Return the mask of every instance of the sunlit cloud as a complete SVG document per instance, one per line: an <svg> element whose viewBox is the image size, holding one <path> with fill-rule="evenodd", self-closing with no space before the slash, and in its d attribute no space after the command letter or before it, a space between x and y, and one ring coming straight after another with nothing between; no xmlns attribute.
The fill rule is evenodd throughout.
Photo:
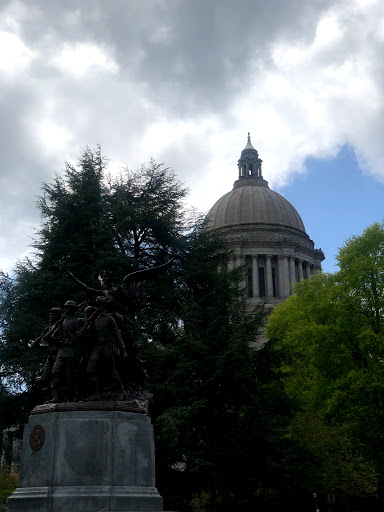
<svg viewBox="0 0 384 512"><path fill-rule="evenodd" d="M305 172L308 158L325 158L336 155L342 145L348 145L356 154L362 171L384 181L384 151L382 141L384 126L384 3L379 0L324 0L320 2L288 2L281 0L260 3L249 0L222 2L187 1L182 8L173 2L109 2L86 0L79 2L55 2L17 0L0 4L0 77L3 86L0 119L3 145L0 154L2 190L17 190L18 198L31 205L22 212L24 216L30 215L40 183L49 180L55 170L60 171L65 160L76 160L82 147L100 145L110 161L109 170L114 174L124 165L134 170L151 157L172 167L191 190L190 203L205 211L223 194L229 191L237 176L237 162L249 131L263 161L263 172L271 187L281 187ZM24 238L11 248L15 256L26 250ZM1 199L3 211L11 211L8 191Z"/></svg>
<svg viewBox="0 0 384 512"><path fill-rule="evenodd" d="M78 77L82 77L90 72L108 73L115 74L118 72L118 67L116 63L102 47L93 44L85 43L78 43L74 45L65 44L59 54L59 56L54 59L54 64L64 72L67 72Z"/></svg>
<svg viewBox="0 0 384 512"><path fill-rule="evenodd" d="M18 36L10 32L2 30L0 33L0 46L1 50L0 55L0 74L13 77L16 75L26 71L34 57L34 52L30 50Z"/></svg>
<svg viewBox="0 0 384 512"><path fill-rule="evenodd" d="M68 143L72 140L72 135L71 131L67 128L56 123L52 120L48 119L44 119L38 123L36 131L37 136L39 141L39 144L46 152L54 154L59 150L61 150L66 147Z"/></svg>

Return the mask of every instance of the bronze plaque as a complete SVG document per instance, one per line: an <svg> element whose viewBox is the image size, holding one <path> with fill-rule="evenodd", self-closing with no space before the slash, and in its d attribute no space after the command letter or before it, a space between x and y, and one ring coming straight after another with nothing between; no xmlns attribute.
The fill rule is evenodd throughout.
<svg viewBox="0 0 384 512"><path fill-rule="evenodd" d="M45 431L43 426L41 425L35 425L32 429L30 433L29 440L29 444L32 450L36 451L40 450L43 445L45 441Z"/></svg>

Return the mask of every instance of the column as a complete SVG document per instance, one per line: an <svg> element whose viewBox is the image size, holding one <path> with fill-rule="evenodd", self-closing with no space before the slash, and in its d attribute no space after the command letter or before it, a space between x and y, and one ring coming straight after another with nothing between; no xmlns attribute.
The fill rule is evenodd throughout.
<svg viewBox="0 0 384 512"><path fill-rule="evenodd" d="M266 255L266 274L265 278L266 286L266 297L273 297L273 291L272 274L271 255Z"/></svg>
<svg viewBox="0 0 384 512"><path fill-rule="evenodd" d="M296 282L295 262L295 259L291 254L290 259L290 283L291 285ZM292 285L291 288L292 290Z"/></svg>
<svg viewBox="0 0 384 512"><path fill-rule="evenodd" d="M303 260L299 259L298 262L299 279L300 282L303 278Z"/></svg>
<svg viewBox="0 0 384 512"><path fill-rule="evenodd" d="M278 282L277 283L278 291L277 295L280 297L284 297L284 278L283 263L282 256L280 255L279 254L277 258L278 262L278 267L277 278Z"/></svg>
<svg viewBox="0 0 384 512"><path fill-rule="evenodd" d="M306 278L309 279L311 275L311 266L309 262L307 262L305 263L306 271Z"/></svg>
<svg viewBox="0 0 384 512"><path fill-rule="evenodd" d="M252 274L253 280L252 278L253 288L253 296L254 298L259 297L259 285L258 264L258 256L256 255L252 255Z"/></svg>
<svg viewBox="0 0 384 512"><path fill-rule="evenodd" d="M284 296L288 297L290 293L289 294L290 289L289 282L289 267L288 256L284 254L283 259L283 270Z"/></svg>
<svg viewBox="0 0 384 512"><path fill-rule="evenodd" d="M241 289L245 289L244 290L246 294L246 298L248 296L247 287L247 278L246 269L243 268L244 271L243 276L244 276L243 281L239 283ZM236 257L236 267L238 268L244 265L245 261L245 256L240 255L242 254L237 254Z"/></svg>

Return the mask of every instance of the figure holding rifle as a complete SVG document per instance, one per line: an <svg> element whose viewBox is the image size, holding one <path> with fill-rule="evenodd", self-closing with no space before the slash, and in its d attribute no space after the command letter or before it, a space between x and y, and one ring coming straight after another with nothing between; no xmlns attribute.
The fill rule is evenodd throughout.
<svg viewBox="0 0 384 512"><path fill-rule="evenodd" d="M65 312L64 317L57 327L51 337L57 340L60 344L55 363L53 367L52 374L53 396L49 403L56 403L66 401L70 399L78 400L81 399L80 378L81 378L80 371L81 360L85 355L80 344L77 333L82 327L84 323L84 319L75 317L78 306L74 301L70 300L64 304Z"/></svg>
<svg viewBox="0 0 384 512"><path fill-rule="evenodd" d="M62 309L58 307L54 307L50 309L49 315L48 326L43 331L37 339L33 341L30 345L31 348L43 346L48 348L48 356L42 371L41 379L41 383L44 391L50 390L51 385L52 371L54 366L59 348L59 344L57 339L53 337L53 333L59 325L61 319L64 319Z"/></svg>

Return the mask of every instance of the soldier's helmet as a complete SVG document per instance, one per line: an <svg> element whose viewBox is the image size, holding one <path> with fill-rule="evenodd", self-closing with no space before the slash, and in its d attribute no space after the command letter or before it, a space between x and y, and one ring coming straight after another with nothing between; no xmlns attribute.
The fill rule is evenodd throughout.
<svg viewBox="0 0 384 512"><path fill-rule="evenodd" d="M76 302L72 301L73 300L68 300L64 305L64 307L72 307L77 308L77 306Z"/></svg>
<svg viewBox="0 0 384 512"><path fill-rule="evenodd" d="M106 301L106 297L102 296L98 296L96 299L96 304L106 304L107 300Z"/></svg>
<svg viewBox="0 0 384 512"><path fill-rule="evenodd" d="M62 309L58 307L54 307L50 309L49 314L49 321L54 321L60 318L62 314Z"/></svg>

